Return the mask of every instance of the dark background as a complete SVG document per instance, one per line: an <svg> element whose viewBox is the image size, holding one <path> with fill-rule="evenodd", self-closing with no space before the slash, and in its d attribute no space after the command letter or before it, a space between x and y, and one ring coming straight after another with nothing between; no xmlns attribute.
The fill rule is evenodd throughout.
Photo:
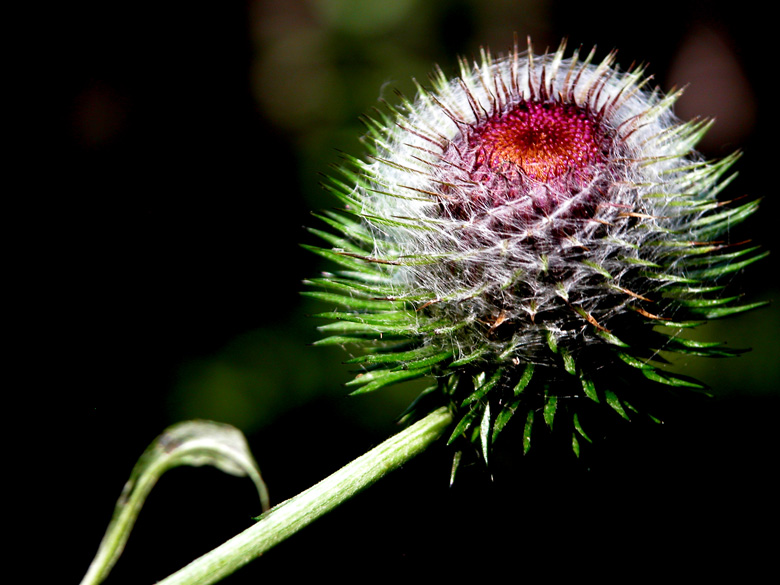
<svg viewBox="0 0 780 585"><path fill-rule="evenodd" d="M513 1L258 1L217 3L149 2L79 3L38 13L46 53L31 69L40 89L40 115L29 121L34 166L18 198L33 204L12 227L23 227L10 256L20 260L24 335L19 338L25 377L20 391L38 403L14 421L35 435L44 395L56 422L46 428L43 474L33 482L52 499L34 508L50 531L53 550L41 569L56 582L76 582L88 568L125 479L142 451L168 424L198 416L235 424L246 433L276 503L303 490L396 431L393 421L415 388L350 399L341 384L350 378L341 351L308 347L317 337L314 305L299 296L301 282L323 266L297 244L317 242L303 227L317 224L310 211L334 205L317 184L342 151L361 154L359 116L397 88L411 96L413 76L423 81L435 62L454 74L457 55L476 56L482 44L500 53L530 34L538 51L567 37L569 47L598 45L598 58L617 47L621 66L644 61L662 89L691 84L678 106L680 117L717 116L718 122L701 148L709 158L744 150L729 196L764 197L760 212L734 233L773 248L778 204L770 174L777 169L776 60L769 22L748 2L726 8L710 2L656 2L631 12L625 2ZM367 568L383 575L411 575L415 569L492 572L498 566L528 577L586 574L663 575L669 568L694 576L737 569L743 577L767 565L777 549L777 520L778 308L772 307L707 327L702 334L755 350L735 360L686 360L685 371L710 383L717 397L712 401L683 400L662 427L608 420L579 460L559 445L543 444L525 458L517 456L518 437L509 433L489 473L477 465L466 467L453 489L447 486L451 455L442 446L433 449L226 581L252 584L270 577L332 575L356 582ZM180 469L163 478L144 509L126 551L106 583L153 583L249 525L259 510L250 482L205 469ZM741 287L751 301L777 297L776 254L745 273Z"/></svg>

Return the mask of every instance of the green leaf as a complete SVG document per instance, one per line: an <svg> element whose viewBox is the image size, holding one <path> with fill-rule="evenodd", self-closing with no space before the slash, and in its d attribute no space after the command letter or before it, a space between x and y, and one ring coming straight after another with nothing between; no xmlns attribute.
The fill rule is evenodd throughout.
<svg viewBox="0 0 780 585"><path fill-rule="evenodd" d="M495 443L497 437L515 413L521 401L519 399L508 405L504 406L496 417L493 426L493 432L491 442Z"/></svg>
<svg viewBox="0 0 780 585"><path fill-rule="evenodd" d="M630 420L615 393L609 390L605 390L604 394L607 402L618 414L627 420Z"/></svg>
<svg viewBox="0 0 780 585"><path fill-rule="evenodd" d="M463 416L456 426L447 442L448 445L452 443L457 438L465 433L465 431L469 429L474 419L481 410L476 406Z"/></svg>
<svg viewBox="0 0 780 585"><path fill-rule="evenodd" d="M408 339L409 335L408 329L389 326L382 326L355 321L335 321L335 322L320 326L317 328L320 332L346 334L349 336L365 336L365 338L380 340Z"/></svg>
<svg viewBox="0 0 780 585"><path fill-rule="evenodd" d="M622 403L626 409L637 414L639 414L639 412L637 408L636 408L624 398L623 397L622 402Z"/></svg>
<svg viewBox="0 0 780 585"><path fill-rule="evenodd" d="M769 255L769 251L765 251L765 252L739 262L734 262L723 265L715 266L705 270L694 271L690 274L695 278L704 279L716 279L722 276L735 272L744 268L757 261L761 260Z"/></svg>
<svg viewBox="0 0 780 585"><path fill-rule="evenodd" d="M714 348L722 346L720 342L712 341L703 341L688 339L676 336L669 336L669 344L680 345L690 348Z"/></svg>
<svg viewBox="0 0 780 585"><path fill-rule="evenodd" d="M593 381L582 373L581 372L580 377L581 383L586 396L598 404L599 401L596 389Z"/></svg>
<svg viewBox="0 0 780 585"><path fill-rule="evenodd" d="M356 311L395 311L403 309L406 304L402 301L394 301L370 299L358 297L347 296L325 292L315 291L305 291L300 293L303 296L313 298L338 305Z"/></svg>
<svg viewBox="0 0 780 585"><path fill-rule="evenodd" d="M397 257L396 260L399 265L408 266L422 266L434 264L442 262L443 260L452 259L452 260L456 259L456 255L450 253L436 255L430 254L401 255Z"/></svg>
<svg viewBox="0 0 780 585"><path fill-rule="evenodd" d="M683 354L694 355L718 357L729 357L745 353L746 349L727 348L719 342L708 342L698 341L672 336L668 336L664 343L659 345L659 349L670 351Z"/></svg>
<svg viewBox="0 0 780 585"><path fill-rule="evenodd" d="M450 487L452 487L454 483L457 471L459 469L460 463L462 456L462 451L459 450L454 453L451 469L450 476Z"/></svg>
<svg viewBox="0 0 780 585"><path fill-rule="evenodd" d="M556 337L554 332L549 330L545 330L545 335L548 346L553 353L558 353L557 337Z"/></svg>
<svg viewBox="0 0 780 585"><path fill-rule="evenodd" d="M413 370L381 370L373 372L368 372L360 375L346 384L348 386L354 386L364 384L362 387L350 393L350 395L358 395L372 392L386 386L403 381L419 378L430 374L430 368L422 368Z"/></svg>
<svg viewBox="0 0 780 585"><path fill-rule="evenodd" d="M758 207L758 201L753 201L740 207L728 210L720 214L713 215L704 219L717 220L710 223L697 227L692 232L696 238L704 240L715 237L722 233L727 232L730 228L739 223L754 213Z"/></svg>
<svg viewBox="0 0 780 585"><path fill-rule="evenodd" d="M383 275L380 271L364 260L359 260L353 257L346 256L336 251L329 249L321 248L304 244L301 244L301 247L349 269L359 272L371 274L377 276Z"/></svg>
<svg viewBox="0 0 780 585"><path fill-rule="evenodd" d="M544 419L549 428L552 430L553 426L554 418L556 412L557 406L557 395L552 395L547 397L547 400L545 404L543 413Z"/></svg>
<svg viewBox="0 0 780 585"><path fill-rule="evenodd" d="M434 345L428 345L405 351L389 351L381 353L368 354L350 359L343 363L350 364L366 363L370 364L391 363L399 363L410 362L442 353L447 354L452 352L441 352L440 348Z"/></svg>
<svg viewBox="0 0 780 585"><path fill-rule="evenodd" d="M330 181L326 183L322 183L322 187L331 193L346 206L352 206L358 209L363 203L352 196L354 189L352 186L330 176L326 178ZM341 166L338 170L342 170Z"/></svg>
<svg viewBox="0 0 780 585"><path fill-rule="evenodd" d="M709 266L730 263L738 258L756 251L760 249L760 245L746 248L733 252L714 255L693 255L697 253L706 254L706 252L716 251L727 246L724 245L714 245L709 247L702 246L680 250L684 256L678 262L680 266L691 267L705 265Z"/></svg>
<svg viewBox="0 0 780 585"><path fill-rule="evenodd" d="M488 392L494 388L500 380L503 374L503 369L499 367L488 380L475 387L475 390L462 402L461 407L478 401L488 394Z"/></svg>
<svg viewBox="0 0 780 585"><path fill-rule="evenodd" d="M320 339L312 343L313 346L348 345L346 344L363 343L366 341L367 337L363 336L328 336L328 337Z"/></svg>
<svg viewBox="0 0 780 585"><path fill-rule="evenodd" d="M560 353L562 357L565 371L572 375L576 375L576 366L575 361L572 355L564 348L560 348Z"/></svg>
<svg viewBox="0 0 780 585"><path fill-rule="evenodd" d="M431 333L438 336L444 336L456 331L469 325L471 321L464 319L453 324L449 318L443 318L437 321L429 321L426 323L422 323L416 330L417 334Z"/></svg>
<svg viewBox="0 0 780 585"><path fill-rule="evenodd" d="M450 365L451 368L458 368L473 362L479 359L488 353L490 349L483 347L478 349L471 354L457 360L453 361Z"/></svg>
<svg viewBox="0 0 780 585"><path fill-rule="evenodd" d="M649 380L676 387L687 387L700 389L704 389L706 387L698 382L691 380L687 380L677 376L670 374L666 372L662 373L660 371L653 369L642 370L642 372Z"/></svg>
<svg viewBox="0 0 780 585"><path fill-rule="evenodd" d="M734 296L732 297L725 297L713 299L701 298L686 299L682 298L675 299L677 303L690 309L696 311L702 308L706 309L730 303L731 302L740 298L739 296Z"/></svg>
<svg viewBox="0 0 780 585"><path fill-rule="evenodd" d="M642 258L622 256L620 259L623 263L654 268L658 268L662 267L658 264Z"/></svg>
<svg viewBox="0 0 780 585"><path fill-rule="evenodd" d="M482 449L484 461L488 464L490 432L491 422L490 405L488 402L483 409L482 420L480 426L480 441Z"/></svg>
<svg viewBox="0 0 780 585"><path fill-rule="evenodd" d="M527 415L526 422L524 427L523 436L523 455L527 454L531 446L531 437L534 418L534 410L529 410Z"/></svg>
<svg viewBox="0 0 780 585"><path fill-rule="evenodd" d="M707 320L691 320L687 321L664 321L660 324L656 322L654 323L657 328L694 328L698 327L707 323Z"/></svg>
<svg viewBox="0 0 780 585"><path fill-rule="evenodd" d="M633 356L627 353L620 351L615 352L618 356L622 360L629 365L635 368L643 370L653 369L653 366L640 359Z"/></svg>
<svg viewBox="0 0 780 585"><path fill-rule="evenodd" d="M526 364L523 374L518 382L515 386L513 390L514 395L517 396L521 394L525 389L528 385L532 378L534 370L534 364L530 362Z"/></svg>
<svg viewBox="0 0 780 585"><path fill-rule="evenodd" d="M251 478L258 492L263 510L269 509L268 493L255 460L252 456L243 434L237 428L221 423L197 420L179 423L167 428L145 451L136 464L115 507L114 513L105 535L82 583L99 583L104 580L121 554L138 515L148 495L158 480L166 471L179 466L213 466L226 473L237 476L247 476Z"/></svg>
<svg viewBox="0 0 780 585"><path fill-rule="evenodd" d="M402 364L396 367L396 369L401 368L418 368L429 367L451 358L453 354L453 351L443 351L431 356L415 360L412 360L407 363Z"/></svg>
<svg viewBox="0 0 780 585"><path fill-rule="evenodd" d="M435 231L435 228L425 225L421 222L415 219L411 219L408 221L403 221L393 220L377 215L376 215L362 213L358 215L363 218L368 222L374 224L382 225L390 227L422 231Z"/></svg>
<svg viewBox="0 0 780 585"><path fill-rule="evenodd" d="M715 319L733 315L745 312L768 305L768 302L764 301L765 302L757 302L749 304L731 307L724 307L709 309L696 309L695 312L697 315L701 315L709 319Z"/></svg>
<svg viewBox="0 0 780 585"><path fill-rule="evenodd" d="M589 267L605 278L609 280L613 280L614 278L611 273L601 266L589 260L585 260L581 263Z"/></svg>
<svg viewBox="0 0 780 585"><path fill-rule="evenodd" d="M417 325L417 316L413 313L402 310L400 311L391 311L379 313L357 313L335 312L325 312L314 315L319 318L360 323L375 326L381 326L396 327L400 326L407 327Z"/></svg>
<svg viewBox="0 0 780 585"><path fill-rule="evenodd" d="M326 278L317 278L304 280L303 284L324 289L336 290L342 292L367 298L373 298L379 300L399 300L392 298L397 291L391 286L385 286L378 284L371 284L329 276Z"/></svg>
<svg viewBox="0 0 780 585"><path fill-rule="evenodd" d="M334 248L341 250L352 252L359 255L366 254L365 250L351 241L342 237L334 235L329 232L324 231L312 228L308 228L308 231L324 240Z"/></svg>
<svg viewBox="0 0 780 585"><path fill-rule="evenodd" d="M686 283L695 284L699 282L698 280L673 274L667 274L655 271L644 271L640 274L650 279L670 283Z"/></svg>
<svg viewBox="0 0 780 585"><path fill-rule="evenodd" d="M610 332L601 329L593 328L595 333L604 339L609 343L616 346L623 347L629 347L629 345L620 340L620 339Z"/></svg>
<svg viewBox="0 0 780 585"><path fill-rule="evenodd" d="M576 431L585 439L592 444L592 441L584 431L580 423L577 412L573 416L573 424Z"/></svg>
<svg viewBox="0 0 780 585"><path fill-rule="evenodd" d="M711 261L712 256L709 255L719 250L723 249L723 245L719 244L704 245L700 242L683 241L674 240L670 241L665 241L653 242L653 245L662 248L666 248L665 253L676 258L675 262L689 266Z"/></svg>
<svg viewBox="0 0 780 585"><path fill-rule="evenodd" d="M724 286L668 286L663 288L663 294L664 298L675 299L681 299L690 298L722 290Z"/></svg>
<svg viewBox="0 0 780 585"><path fill-rule="evenodd" d="M711 228L715 226L716 231L720 231L720 225L734 225L740 222L757 210L760 200L752 200L740 206L732 208L728 208L719 213L706 215L688 224L690 228L701 228L705 226Z"/></svg>
<svg viewBox="0 0 780 585"><path fill-rule="evenodd" d="M332 212L326 212L326 214L321 214L313 213L313 215L330 226L346 236L362 243L369 249L373 247L374 243L374 239L361 223L352 220Z"/></svg>

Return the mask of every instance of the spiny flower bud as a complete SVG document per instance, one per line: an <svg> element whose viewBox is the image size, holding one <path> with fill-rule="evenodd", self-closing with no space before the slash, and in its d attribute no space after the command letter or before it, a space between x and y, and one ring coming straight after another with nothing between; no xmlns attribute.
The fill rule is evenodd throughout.
<svg viewBox="0 0 780 585"><path fill-rule="evenodd" d="M529 447L535 420L568 420L575 453L585 433L578 414L584 404L605 403L626 419L642 400L639 380L679 387L702 388L700 383L660 368L659 350L721 357L738 352L718 344L691 341L680 336L681 329L756 307L722 295L722 279L761 257L756 248L715 239L756 210L756 201L735 204L716 200L736 155L713 163L704 160L692 149L710 124L704 121L680 122L671 110L678 95L647 90L642 68L618 71L613 54L592 65L593 55L565 57L563 46L552 54L535 55L529 45L527 53L514 52L496 59L485 51L472 67L463 60L458 78L449 81L439 69L432 79L432 89L418 88L418 96L367 120L373 152L367 161L353 159L326 185L346 206L319 216L339 234L314 230L333 247L313 249L343 269L308 282L323 290L310 294L344 309L321 314L333 322L320 328L329 334L320 344L358 344L369 352L349 361L365 368L350 384L358 394L414 378L433 377L436 384L424 393L448 402L459 418L452 439L463 436L481 445L485 458L497 434L513 416L524 424L524 451Z"/></svg>

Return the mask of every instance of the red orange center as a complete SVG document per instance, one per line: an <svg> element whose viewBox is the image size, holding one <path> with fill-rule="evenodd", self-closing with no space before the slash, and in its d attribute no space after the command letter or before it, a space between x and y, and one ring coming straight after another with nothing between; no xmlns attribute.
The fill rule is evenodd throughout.
<svg viewBox="0 0 780 585"><path fill-rule="evenodd" d="M473 140L482 147L480 161L491 166L504 163L512 163L520 168L526 176L545 183L570 171L588 172L589 166L604 160L603 136L593 115L578 106L568 104L524 102L505 114L488 120L473 136Z"/></svg>

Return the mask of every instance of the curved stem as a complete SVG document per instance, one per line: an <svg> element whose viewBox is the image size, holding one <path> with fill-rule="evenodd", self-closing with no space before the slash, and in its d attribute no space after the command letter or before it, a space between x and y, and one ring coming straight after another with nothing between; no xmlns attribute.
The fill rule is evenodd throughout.
<svg viewBox="0 0 780 585"><path fill-rule="evenodd" d="M387 440L304 492L278 505L263 515L257 523L162 581L157 585L207 585L218 582L353 496L376 481L423 451L439 438L452 422L452 416L446 408L440 408L408 428Z"/></svg>

